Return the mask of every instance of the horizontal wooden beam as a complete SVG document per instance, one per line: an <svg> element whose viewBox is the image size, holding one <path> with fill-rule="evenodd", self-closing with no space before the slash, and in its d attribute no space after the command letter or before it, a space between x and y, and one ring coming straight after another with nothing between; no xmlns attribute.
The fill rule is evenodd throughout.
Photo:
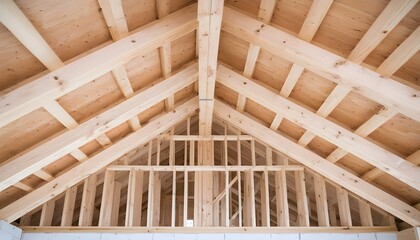
<svg viewBox="0 0 420 240"><path fill-rule="evenodd" d="M416 226L420 224L420 212L416 209L404 202L348 172L307 149L293 142L265 126L238 112L220 101L215 101L214 115L231 124L235 127L251 135L275 149L285 154L327 178L351 191L372 203L379 206L390 213L412 225Z"/></svg>
<svg viewBox="0 0 420 240"><path fill-rule="evenodd" d="M213 171L223 172L228 171L251 171L249 170L258 171L282 171L280 170L289 171L296 171L303 170L303 166L297 165L286 165L264 166L262 165L254 166L206 166L202 165L198 166L178 165L170 166L166 165L156 166L134 165L113 165L108 167L107 166L107 170L118 171L140 171L171 172L176 171L181 172L186 171L190 172Z"/></svg>
<svg viewBox="0 0 420 240"><path fill-rule="evenodd" d="M388 107L397 109L401 113L418 121L420 121L420 103L420 91L404 85L336 55L273 27L267 25L260 21L225 6L222 29L235 35L245 40L256 44L276 55L278 55L307 69L338 84L342 84L363 95Z"/></svg>
<svg viewBox="0 0 420 240"><path fill-rule="evenodd" d="M397 228L393 227L374 226L376 227L216 227L159 227L27 227L23 226L22 228L24 233L68 233L66 232L79 233L358 233L381 232L395 232Z"/></svg>
<svg viewBox="0 0 420 240"><path fill-rule="evenodd" d="M166 98L196 81L198 73L197 64L193 64L180 72L161 82L137 94L114 107L87 121L75 128L67 131L45 143L19 156L10 159L7 163L0 166L0 191L17 182L27 176L46 166L59 158L64 156L79 147L94 139L100 135L121 124L145 110L153 106Z"/></svg>
<svg viewBox="0 0 420 240"><path fill-rule="evenodd" d="M330 121L267 89L231 70L221 65L218 68L218 82L246 96L256 102L281 115L292 122L304 128L330 142L351 153L365 161L375 166L415 188L420 190L420 168L417 166L394 154L389 152L369 141L334 123Z"/></svg>
<svg viewBox="0 0 420 240"><path fill-rule="evenodd" d="M105 167L131 150L141 145L146 143L151 139L159 135L161 132L166 130L195 113L198 108L198 98L196 97L179 106L174 110L153 120L149 123L139 130L128 136L82 163L71 169L65 173L30 193L8 205L0 210L0 218L8 222L12 222L37 207L48 201L79 182Z"/></svg>
<svg viewBox="0 0 420 240"><path fill-rule="evenodd" d="M161 46L163 43L174 40L187 33L195 30L197 26L196 15L197 4L193 4L176 12L161 20L158 20L147 27L131 35L64 66L31 82L11 91L6 93L0 97L0 127L5 125L24 115L29 113L51 101L80 87L112 70L116 66L121 65L129 61L139 54L148 52Z"/></svg>
<svg viewBox="0 0 420 240"><path fill-rule="evenodd" d="M166 135L162 138L167 140L182 141L231 141L250 141L254 139L252 136L246 135L212 135L208 136L196 135Z"/></svg>

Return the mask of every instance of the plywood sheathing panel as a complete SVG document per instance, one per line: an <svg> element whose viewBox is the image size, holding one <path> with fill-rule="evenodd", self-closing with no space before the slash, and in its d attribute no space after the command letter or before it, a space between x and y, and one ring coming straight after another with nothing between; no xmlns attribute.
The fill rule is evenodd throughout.
<svg viewBox="0 0 420 240"><path fill-rule="evenodd" d="M347 57L368 29L386 6L388 2L387 0L372 1L354 0L338 0L333 2L313 40L314 44L319 46L343 57Z"/></svg>
<svg viewBox="0 0 420 240"><path fill-rule="evenodd" d="M0 129L0 139L4 139L0 143L0 163L43 141L47 138L55 134L64 129L64 126L45 110L40 108L16 120L1 128Z"/></svg>
<svg viewBox="0 0 420 240"><path fill-rule="evenodd" d="M395 180L392 176L385 174L379 178L372 182L374 183L383 190L400 199L412 205L419 203L420 195L420 191L417 190L405 184Z"/></svg>
<svg viewBox="0 0 420 240"><path fill-rule="evenodd" d="M332 91L336 85L336 84L310 71L305 70L297 82L290 95L290 98L298 101L302 106L302 104L308 106L313 111L319 109L322 104L328 96Z"/></svg>
<svg viewBox="0 0 420 240"><path fill-rule="evenodd" d="M400 114L399 113L375 131L368 136L376 141L381 143L386 146L397 151L401 155L404 157L407 157L412 154L420 148L420 123Z"/></svg>
<svg viewBox="0 0 420 240"><path fill-rule="evenodd" d="M416 85L420 87L420 52L417 52L414 56L403 65L394 75L415 84ZM420 26L420 22L419 20L419 24Z"/></svg>
<svg viewBox="0 0 420 240"><path fill-rule="evenodd" d="M87 84L63 96L58 99L58 103L79 123L84 121L96 115L114 103L123 98L123 96L111 73L107 73L99 78L94 80Z"/></svg>
<svg viewBox="0 0 420 240"><path fill-rule="evenodd" d="M128 78L129 78L134 91L135 92L149 85L157 79L162 76L160 66L160 62L159 51L156 49L138 56L126 64L124 65L127 71Z"/></svg>
<svg viewBox="0 0 420 240"><path fill-rule="evenodd" d="M374 67L378 67L403 41L419 26L420 22L420 4L417 4L401 21L386 37L364 61L366 63ZM406 80L412 81L408 75L412 76L413 72L410 73L403 71L399 74L394 74ZM415 72L416 68L410 69L410 70ZM416 73L419 75L419 72Z"/></svg>
<svg viewBox="0 0 420 240"><path fill-rule="evenodd" d="M215 96L219 99L233 107L235 108L238 97L238 93L227 87L223 85L216 81L215 90Z"/></svg>
<svg viewBox="0 0 420 240"><path fill-rule="evenodd" d="M222 30L221 32L220 39L219 52L218 57L219 55L219 60L229 65L242 72L244 68L248 49L249 43L229 33Z"/></svg>
<svg viewBox="0 0 420 240"><path fill-rule="evenodd" d="M156 12L156 7L155 0L122 0L122 4L124 13L126 19L128 30L131 31L140 27L157 19Z"/></svg>
<svg viewBox="0 0 420 240"><path fill-rule="evenodd" d="M257 80L266 84L275 89L279 92L284 83L291 68L292 63L263 49L261 49L254 69L253 78Z"/></svg>
<svg viewBox="0 0 420 240"><path fill-rule="evenodd" d="M109 32L97 0L52 1L36 0L19 0L15 2L28 18L62 61L66 61L107 41L111 39Z"/></svg>
<svg viewBox="0 0 420 240"><path fill-rule="evenodd" d="M181 68L183 65L188 63L194 60L195 59L196 45L196 32L194 31L183 36L178 39L177 39L171 43L171 63L172 71L176 71L176 70Z"/></svg>
<svg viewBox="0 0 420 240"><path fill-rule="evenodd" d="M4 25L0 23L0 59L2 59L0 66L0 91L10 87L42 71L46 70L46 67L27 50L14 36Z"/></svg>
<svg viewBox="0 0 420 240"><path fill-rule="evenodd" d="M247 99L247 104L245 110L245 112L249 113L250 115L255 117L262 121L267 127L269 127L271 123L273 118L275 117L275 113L269 109L261 105L250 99Z"/></svg>
<svg viewBox="0 0 420 240"><path fill-rule="evenodd" d="M351 91L338 105L331 113L329 117L339 122L342 126L354 131L382 108L382 105L379 104L366 97L358 93Z"/></svg>
<svg viewBox="0 0 420 240"><path fill-rule="evenodd" d="M272 23L279 26L284 28L294 33L299 33L300 29L311 6L312 2L311 0L291 1L293 0L279 0L274 11L274 14L272 18Z"/></svg>
<svg viewBox="0 0 420 240"><path fill-rule="evenodd" d="M228 6L236 8L241 11L242 11L255 18L257 18L258 13L261 0L240 0L242 1L234 0L226 0L225 3L225 5L230 5Z"/></svg>

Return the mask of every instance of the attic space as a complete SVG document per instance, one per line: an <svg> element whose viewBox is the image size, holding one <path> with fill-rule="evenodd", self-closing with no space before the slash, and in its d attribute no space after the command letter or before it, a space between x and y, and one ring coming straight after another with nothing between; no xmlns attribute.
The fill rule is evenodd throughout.
<svg viewBox="0 0 420 240"><path fill-rule="evenodd" d="M0 239L90 239L308 239L395 240L420 239L420 0L72 0L0 0Z"/></svg>

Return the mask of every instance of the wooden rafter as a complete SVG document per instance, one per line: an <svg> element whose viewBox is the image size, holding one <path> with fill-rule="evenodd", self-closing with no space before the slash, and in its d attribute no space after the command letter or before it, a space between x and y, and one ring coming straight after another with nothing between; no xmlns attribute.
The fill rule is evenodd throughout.
<svg viewBox="0 0 420 240"><path fill-rule="evenodd" d="M231 124L237 128L253 136L275 149L284 153L292 158L342 186L376 205L380 206L385 210L407 222L413 225L418 225L420 222L420 211L414 208L394 197L375 187L354 175L333 164L314 153L291 141L270 129L231 108L216 99L215 104L214 115Z"/></svg>
<svg viewBox="0 0 420 240"><path fill-rule="evenodd" d="M133 34L129 37L118 41L73 62L31 82L3 95L0 101L0 127L5 125L16 119L73 90L95 79L112 70L116 65L120 65L126 63L140 53L156 49L164 43L178 38L186 33L195 30L197 25L196 18L196 5L194 4L172 14L165 19L157 22L142 30Z"/></svg>
<svg viewBox="0 0 420 240"><path fill-rule="evenodd" d="M198 73L197 68L197 64L193 64L180 72L144 91L137 94L114 107L95 117L87 121L75 128L67 131L42 145L31 150L20 156L16 157L4 164L0 168L0 190L4 190L5 188L44 167L61 157L69 153L74 149L79 147L87 143L110 129L115 127L123 123L134 116L158 103L166 98L170 95L182 89L196 81Z"/></svg>
<svg viewBox="0 0 420 240"><path fill-rule="evenodd" d="M248 79L223 66L218 66L218 82L246 96L256 102L283 116L298 125L318 135L336 145L347 150L353 154L397 178L415 188L420 190L420 183L418 177L420 174L420 168L405 160L383 149L346 129L315 114L284 98Z"/></svg>
<svg viewBox="0 0 420 240"><path fill-rule="evenodd" d="M388 34L402 19L414 6L417 0L407 0L403 1L395 0L390 2L383 12L379 16L350 54L347 59L356 63L359 64L373 51ZM324 117L328 116L335 108L347 95L350 91L350 88L339 83L330 94L318 110L317 114ZM378 127L395 115L398 112L392 108L388 108L387 112L381 112L378 114L373 116L369 123L370 124L374 123L374 127ZM306 146L315 136L313 132L306 131L303 136L299 139L299 143ZM339 153L344 155L336 155L338 152L335 152L333 156L328 160L337 161L332 157L338 157L337 160L341 157L345 155L343 151L342 149L338 149ZM389 77L394 73L392 72L388 75L382 72L380 67L376 71L383 76Z"/></svg>
<svg viewBox="0 0 420 240"><path fill-rule="evenodd" d="M416 107L419 103L420 92L417 90L399 83L367 69L329 52L272 27L263 25L263 23L225 6L223 21L223 29L240 37L248 41L255 43L277 55L279 55L312 71L315 73L332 81L353 89L353 90L386 106L390 106L397 109L402 113L418 121L420 120L420 110Z"/></svg>
<svg viewBox="0 0 420 240"><path fill-rule="evenodd" d="M170 112L152 121L142 128L101 152L46 184L9 205L0 210L0 218L6 221L11 222L22 216L42 204L58 195L70 187L76 184L92 174L93 174L125 154L127 152L157 136L160 132L165 130L195 113L198 108L198 99L196 97L177 107L175 111Z"/></svg>
<svg viewBox="0 0 420 240"><path fill-rule="evenodd" d="M199 125L199 131L201 135L211 135L211 130L213 111L213 104L215 85L216 71L219 41L223 11L224 0L204 0L198 2L198 35L199 57L199 96L200 102Z"/></svg>

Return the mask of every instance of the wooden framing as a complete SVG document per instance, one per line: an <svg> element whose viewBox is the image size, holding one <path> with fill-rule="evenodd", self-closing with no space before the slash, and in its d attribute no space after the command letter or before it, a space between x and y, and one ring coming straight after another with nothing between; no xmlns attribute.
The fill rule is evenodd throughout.
<svg viewBox="0 0 420 240"><path fill-rule="evenodd" d="M5 188L38 170L70 152L74 149L87 143L108 130L121 124L134 116L158 103L169 95L191 84L196 80L197 72L197 65L194 64L163 82L157 84L153 87L141 92L127 100L103 113L98 116L87 121L72 130L67 131L48 142L10 161L0 167L0 190L4 190Z"/></svg>
<svg viewBox="0 0 420 240"><path fill-rule="evenodd" d="M273 148L287 155L312 169L322 175L341 185L347 189L355 193L369 201L380 206L385 210L411 224L415 225L420 222L420 212L407 204L396 198L373 186L356 176L329 162L321 157L294 143L275 132L227 106L220 101L216 101L214 113L218 117L231 124L241 130L254 136Z"/></svg>
<svg viewBox="0 0 420 240"><path fill-rule="evenodd" d="M125 226L129 227L134 226L140 226L141 220L142 209L143 185L144 173L141 171L130 171L129 176L128 190L128 194L126 208L126 215Z"/></svg>
<svg viewBox="0 0 420 240"><path fill-rule="evenodd" d="M329 141L334 144L348 151L369 163L388 173L415 188L420 188L420 183L418 177L420 174L420 169L413 164L389 152L357 135L338 125L325 119L286 99L225 67L220 65L218 68L218 82L247 96L251 99L275 112L280 114L289 120Z"/></svg>
<svg viewBox="0 0 420 240"><path fill-rule="evenodd" d="M101 231L193 232L198 230L234 232L288 232L291 226L302 232L395 230L408 224L420 226L420 213L417 199L416 191L420 189L420 155L418 150L416 124L420 119L418 78L416 68L420 46L420 28L412 17L420 10L418 0L377 1L368 8L362 3L313 0L312 4L290 1L262 0L258 2L213 0L193 1L152 0L144 5L153 9L131 9L135 3L119 0L102 0L79 4L84 10L82 14L63 2L42 6L37 4L5 0L0 3L0 14L3 63L0 99L0 137L7 140L0 145L0 192L4 193L0 218L17 225L36 225L32 231L73 229L91 232L94 226ZM63 13L64 18L54 18L52 13ZM186 228L193 217L194 228ZM381 229L377 225L390 225Z"/></svg>
<svg viewBox="0 0 420 240"><path fill-rule="evenodd" d="M198 31L199 65L199 97L200 101L199 124L199 129L200 135L207 135L211 134L211 128L213 112L213 103L215 84L217 60L223 10L224 0L204 0L198 2Z"/></svg>
<svg viewBox="0 0 420 240"><path fill-rule="evenodd" d="M350 210L348 192L341 188L337 188L337 200L339 213L339 217L341 225L342 226L347 226L351 227L352 225L351 211Z"/></svg>
<svg viewBox="0 0 420 240"><path fill-rule="evenodd" d="M257 44L276 55L280 55L288 60L300 65L319 75L328 79L336 83L342 84L361 94L378 102L386 106L390 106L397 109L400 112L420 122L420 111L414 107L418 105L418 96L420 96L420 91L387 78L383 78L380 74L366 69L361 66L346 60L336 55L308 43L286 33L278 29L265 25L261 22L225 6L223 20L223 29L240 37L247 41ZM262 24L264 30L261 31ZM257 35L255 30L259 30ZM318 60L322 57L322 61Z"/></svg>
<svg viewBox="0 0 420 240"><path fill-rule="evenodd" d="M139 130L117 143L113 145L81 164L73 168L64 174L41 187L20 199L0 210L0 218L4 219L7 221L13 221L48 200L56 196L68 188L104 167L116 159L122 156L127 152L135 147L145 143L150 139L158 135L157 129L163 130L168 128L180 121L193 114L198 107L198 99L194 98L179 106L177 110L166 114L156 119Z"/></svg>
<svg viewBox="0 0 420 240"><path fill-rule="evenodd" d="M92 175L84 180L84 181L81 204L80 208L80 212L78 225L79 227L84 226L91 226L92 224L94 208L94 204L95 200L97 183L97 175Z"/></svg>
<svg viewBox="0 0 420 240"><path fill-rule="evenodd" d="M160 46L165 42L170 41L196 29L196 5L192 5L172 14L163 20L159 21L147 28L133 34L128 37L118 41L77 60L29 83L22 86L4 95L0 100L0 127L1 127L20 117L69 92L99 77L108 72L115 66L127 62L141 52L147 52Z"/></svg>

